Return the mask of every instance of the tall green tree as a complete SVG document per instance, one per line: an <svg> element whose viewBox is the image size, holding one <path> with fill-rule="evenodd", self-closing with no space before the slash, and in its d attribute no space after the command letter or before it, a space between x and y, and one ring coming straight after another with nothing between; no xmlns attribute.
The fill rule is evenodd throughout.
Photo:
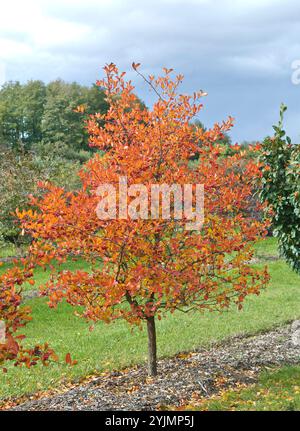
<svg viewBox="0 0 300 431"><path fill-rule="evenodd" d="M22 147L26 150L30 149L32 144L41 140L41 122L44 109L44 105L46 101L46 91L45 84L40 81L30 81L26 84L22 85L18 82L8 82L0 89L0 142L2 146L14 149Z"/></svg>
<svg viewBox="0 0 300 431"><path fill-rule="evenodd" d="M95 108L100 106L99 112L103 113L107 111L109 105L105 101L104 94L101 89L95 86L91 87L85 87L75 83L70 84L60 80L48 83L46 94L46 102L41 126L42 130L42 140L38 147L38 152L48 153L50 151L69 159L77 159L83 162L90 157L91 150L88 144L88 137L84 125L84 118L75 111L79 105L84 105L85 109L85 115L95 112Z"/></svg>
<svg viewBox="0 0 300 431"><path fill-rule="evenodd" d="M42 137L42 130L41 126L42 120L44 113L44 108L46 101L46 88L45 84L41 81L30 81L23 86L22 93L22 99L24 123L24 128L26 132L26 135L24 140L27 147L31 148L34 143L41 141Z"/></svg>
<svg viewBox="0 0 300 431"><path fill-rule="evenodd" d="M102 114L106 112L108 108L104 93L101 88L94 85L90 87L80 85L76 83L67 83L61 80L57 80L46 85L41 81L30 81L23 85L18 82L7 82L0 90L0 146L4 148L17 149L28 151L34 150L39 155L44 156L52 153L56 156L83 161L89 158L93 150L89 147L87 134L84 127L84 120L86 116L96 111ZM84 105L85 109L84 117L74 110L78 105Z"/></svg>
<svg viewBox="0 0 300 431"><path fill-rule="evenodd" d="M78 151L82 145L84 139L83 126L78 120L78 116L74 111L77 105L84 102L84 96L81 92L81 87L77 84L68 84L60 80L49 83L46 92L46 103L44 109L41 126L42 132L42 143L47 153L51 149L61 154L65 154L68 148L72 148Z"/></svg>
<svg viewBox="0 0 300 431"><path fill-rule="evenodd" d="M13 148L17 148L22 142L26 135L25 131L23 110L22 85L18 82L8 82L3 85L0 92L0 142L2 146Z"/></svg>

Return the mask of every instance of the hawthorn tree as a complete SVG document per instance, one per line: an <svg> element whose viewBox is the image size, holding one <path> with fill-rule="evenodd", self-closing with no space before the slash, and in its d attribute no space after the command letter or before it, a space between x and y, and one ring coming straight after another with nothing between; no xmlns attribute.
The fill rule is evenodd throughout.
<svg viewBox="0 0 300 431"><path fill-rule="evenodd" d="M265 228L262 223L250 217L247 208L253 185L260 174L258 165L252 160L241 168L241 154L238 146L234 146L231 156L222 157L225 147L217 143L232 126L232 118L207 130L193 128L192 121L202 108L201 99L205 94L200 91L191 96L179 94L178 87L184 78L180 75L172 78L172 70L164 69L163 76L146 78L139 72L138 65L132 64L135 70L153 90L158 98L150 110L143 107L135 95L131 81L125 81L125 73L120 73L114 63L104 67L105 77L96 84L104 89L110 108L106 114L91 115L87 122L90 144L101 151L85 164L80 173L82 188L74 193L49 184L44 184L44 194L42 198L32 200L35 210L17 212L23 228L35 239L30 248L30 256L35 265L47 266L54 260L64 262L69 256L82 258L92 263L90 272L61 270L53 267L49 281L41 291L50 298L50 307L65 299L72 305L81 306L82 316L90 321L103 321L109 323L117 319L124 319L131 324L141 326L145 321L148 333L149 376L157 375L155 318L159 319L168 312L199 310L222 311L235 303L240 309L247 294L258 294L268 279L268 271L250 267L252 253L251 243L264 234ZM122 213L117 201L117 218L98 218L96 211L100 198L97 194L98 185L109 184L118 187L120 177L126 177L128 185L141 184L149 191L152 185L193 184L205 184L205 219L201 230L190 231L185 228L187 218L177 219L172 215L167 220L160 211L158 218L134 219ZM138 195L128 196L128 209L139 211L140 203ZM189 162L195 152L199 153L199 163L196 169L190 167Z"/></svg>

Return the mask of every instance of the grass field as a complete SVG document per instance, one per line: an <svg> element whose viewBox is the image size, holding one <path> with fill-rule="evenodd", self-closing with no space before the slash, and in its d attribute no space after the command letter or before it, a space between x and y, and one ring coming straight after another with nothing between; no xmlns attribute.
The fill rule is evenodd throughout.
<svg viewBox="0 0 300 431"><path fill-rule="evenodd" d="M146 361L147 349L146 333L137 329L133 331L125 322L119 322L109 325L98 323L93 332L89 332L89 324L74 316L74 308L65 303L60 304L56 310L49 309L44 298L36 298L28 301L33 311L33 320L26 329L28 343L48 341L60 357L61 361L46 368L37 365L30 370L8 366L8 374L0 374L0 399L20 396L55 387L63 382L79 379L87 375L128 366ZM256 254L260 261L257 265L268 264L271 276L270 286L257 297L250 297L246 300L244 309L240 311L233 309L221 315L212 313L187 315L176 313L157 323L158 349L160 357L170 356L180 351L192 350L215 341L222 340L234 334L253 333L273 327L287 321L300 317L300 303L297 299L299 295L300 279L298 275L294 274L282 260L272 260L278 255L275 239L269 239L256 245ZM78 360L78 365L71 367L63 363L66 352L71 352L73 359ZM43 271L36 274L37 284L43 282L47 276ZM79 266L73 262L67 265Z"/></svg>
<svg viewBox="0 0 300 431"><path fill-rule="evenodd" d="M275 372L262 372L258 383L245 388L241 388L237 390L231 390L225 391L222 395L214 397L204 402L195 410L222 411L300 411L300 366L286 366Z"/></svg>

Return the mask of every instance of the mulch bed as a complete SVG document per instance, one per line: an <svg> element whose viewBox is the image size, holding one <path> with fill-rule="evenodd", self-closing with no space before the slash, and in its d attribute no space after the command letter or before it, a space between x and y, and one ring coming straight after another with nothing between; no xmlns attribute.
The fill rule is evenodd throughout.
<svg viewBox="0 0 300 431"><path fill-rule="evenodd" d="M256 382L258 374L265 368L283 365L300 363L300 346L294 346L291 342L291 325L286 325L271 331L254 336L233 337L225 342L206 349L202 348L195 352L177 355L176 357L159 360L159 375L152 379L148 378L145 367L140 366L123 371L113 372L107 375L95 378L91 381L77 386L60 394L26 402L11 409L16 410L107 410L154 410L163 409L167 406L175 406L186 405L203 397L208 397L227 387L232 387L238 384L250 384Z"/></svg>

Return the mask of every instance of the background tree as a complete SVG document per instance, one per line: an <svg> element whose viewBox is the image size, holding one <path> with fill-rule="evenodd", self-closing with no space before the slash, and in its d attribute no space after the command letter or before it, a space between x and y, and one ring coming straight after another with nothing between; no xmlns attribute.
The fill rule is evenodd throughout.
<svg viewBox="0 0 300 431"><path fill-rule="evenodd" d="M0 97L0 137L1 145L11 148L17 148L22 144L22 140L25 136L22 97L22 85L18 82L8 82L1 88Z"/></svg>
<svg viewBox="0 0 300 431"><path fill-rule="evenodd" d="M41 125L42 129L42 140L38 147L38 152L49 153L55 153L60 156L70 159L76 159L82 161L86 161L90 156L91 150L88 144L88 139L87 134L82 125L82 119L75 110L79 105L84 105L86 115L90 112L95 112L95 104L102 114L107 108L107 104L104 99L104 93L97 87L88 88L80 86L76 83L69 84L59 80L50 83L47 87L47 96Z"/></svg>
<svg viewBox="0 0 300 431"><path fill-rule="evenodd" d="M61 80L57 80L46 85L40 81L30 81L23 85L18 82L9 82L3 85L0 91L0 147L16 150L33 151L38 155L43 156L50 154L72 160L85 161L91 156L92 150L88 145L88 136L82 125L83 117L74 111L77 106L84 104L85 110L85 116L96 111L103 113L107 111L108 106L102 89L94 85L90 87L83 86L76 83L67 83Z"/></svg>
<svg viewBox="0 0 300 431"><path fill-rule="evenodd" d="M278 239L280 251L282 255L296 272L300 273L300 145L292 145L290 140L283 129L283 117L286 110L286 106L282 105L280 111L280 120L278 125L273 127L275 131L274 137L268 137L263 141L261 158L262 166L262 189L260 194L262 201L267 203L267 207L272 224L273 233Z"/></svg>
<svg viewBox="0 0 300 431"><path fill-rule="evenodd" d="M21 247L27 245L31 237L21 235L21 230L15 212L16 208L24 209L28 207L29 195L39 195L41 191L38 186L40 181L50 181L55 184L63 186L68 190L74 190L80 183L77 173L79 170L79 163L72 162L56 157L51 156L39 157L32 153L9 150L2 150L0 153L0 174L1 178L0 187L0 235L3 245L12 244L22 253Z"/></svg>
<svg viewBox="0 0 300 431"><path fill-rule="evenodd" d="M99 86L86 87L75 83L71 84L58 80L47 85L40 81L28 81L25 85L18 82L8 82L0 90L0 172L1 176L0 193L0 238L2 244L13 243L18 249L23 245L28 243L29 237L20 236L21 231L16 222L15 208L27 208L29 194L35 194L39 191L37 185L39 181L50 181L70 189L74 188L78 182L77 172L79 168L78 162L86 161L95 151L88 146L88 135L83 126L84 119L92 112L105 112L108 107L104 93ZM78 105L84 103L84 114L80 115L75 109Z"/></svg>
<svg viewBox="0 0 300 431"><path fill-rule="evenodd" d="M49 296L52 307L65 298L72 305L81 306L82 316L91 321L103 320L108 323L116 319L123 319L140 327L145 321L148 333L149 375L157 374L155 317L159 319L168 312L183 311L225 310L234 302L240 309L247 294L258 294L268 279L266 270L251 267L249 263L252 255L251 243L263 234L264 226L245 213L254 180L259 176L258 166L251 161L245 166L242 175L238 169L241 159L238 147L228 158L221 157L225 147L216 143L232 125L232 119L205 131L199 129L196 136L203 144L199 147L195 141L195 129L191 124L192 119L200 112L202 91L190 96L179 94L177 90L183 76L170 79L171 70L164 69L164 76L144 78L159 97L151 110L144 109L135 95L131 83L124 80L124 74L119 72L114 64L104 67L106 78L97 83L104 90L110 106L108 113L92 115L87 124L91 145L106 152L102 155L97 154L87 162L81 172L82 187L79 191L71 193L49 184L44 184L45 192L41 199L31 199L36 210L17 212L23 227L35 240L30 247L30 259L39 265L46 265L55 260L63 261L71 254L91 262L93 268L90 272L53 269L51 277L43 291ZM185 230L185 219L133 219L124 215L119 219L100 220L95 212L100 200L95 191L100 184L107 183L117 186L120 176L127 176L128 186L138 183L144 185L149 193L152 184L204 184L206 193L205 204L205 222L201 232ZM190 156L198 150L200 161L197 170L189 167ZM139 211L138 196L128 198L131 211Z"/></svg>
<svg viewBox="0 0 300 431"><path fill-rule="evenodd" d="M22 85L18 82L8 82L0 89L0 141L3 147L10 148L16 150L22 147L26 150L30 149L32 144L38 142L41 138L41 124L46 96L46 90L45 85L40 81L30 81L26 84Z"/></svg>
<svg viewBox="0 0 300 431"><path fill-rule="evenodd" d="M46 101L46 88L45 84L41 81L30 81L23 85L22 90L22 100L20 103L22 107L22 111L25 135L22 141L26 149L31 149L34 144L41 141L42 137L42 130L41 126L42 120L44 113L44 108Z"/></svg>

